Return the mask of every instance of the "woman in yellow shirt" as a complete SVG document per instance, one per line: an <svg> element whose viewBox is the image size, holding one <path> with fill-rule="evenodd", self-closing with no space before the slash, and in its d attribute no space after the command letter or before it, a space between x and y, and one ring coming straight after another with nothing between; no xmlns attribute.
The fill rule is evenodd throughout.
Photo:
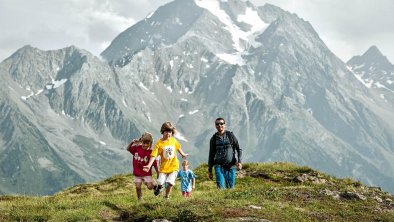
<svg viewBox="0 0 394 222"><path fill-rule="evenodd" d="M168 184L166 189L165 198L168 198L176 179L179 167L179 161L175 152L179 152L182 156L182 158L186 158L189 154L184 153L179 142L173 137L172 137L175 133L175 128L171 122L166 122L162 124L161 129L162 138L157 141L152 152L148 165L144 166L144 171L149 171L157 156L160 155L161 160L159 177L157 181L158 185L154 189L154 193L157 197L163 188L165 182Z"/></svg>

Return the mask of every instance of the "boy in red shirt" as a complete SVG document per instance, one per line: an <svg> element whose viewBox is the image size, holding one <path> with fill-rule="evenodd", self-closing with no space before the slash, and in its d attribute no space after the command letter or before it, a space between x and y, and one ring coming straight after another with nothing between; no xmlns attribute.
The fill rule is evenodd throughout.
<svg viewBox="0 0 394 222"><path fill-rule="evenodd" d="M146 132L138 139L133 139L129 145L128 145L127 149L133 156L133 162L132 160L133 168L134 182L136 187L136 191L139 202L142 197L142 192L141 187L143 181L149 190L153 189L156 187L153 182L152 175L152 171L150 167L149 171L143 171L143 166L147 165L150 159L152 151L151 146L152 146L153 138L151 134ZM159 173L158 168L156 160L153 165L157 174Z"/></svg>

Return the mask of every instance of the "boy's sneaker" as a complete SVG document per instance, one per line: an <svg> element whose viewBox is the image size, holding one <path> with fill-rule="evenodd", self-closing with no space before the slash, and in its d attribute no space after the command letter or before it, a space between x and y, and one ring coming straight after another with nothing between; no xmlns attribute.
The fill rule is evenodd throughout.
<svg viewBox="0 0 394 222"><path fill-rule="evenodd" d="M157 196L160 194L162 186L160 185L158 185L154 187L154 195Z"/></svg>

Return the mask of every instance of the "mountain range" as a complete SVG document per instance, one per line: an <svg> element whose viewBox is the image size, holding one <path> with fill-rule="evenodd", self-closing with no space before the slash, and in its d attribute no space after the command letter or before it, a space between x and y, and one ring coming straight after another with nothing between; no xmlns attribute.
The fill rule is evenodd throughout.
<svg viewBox="0 0 394 222"><path fill-rule="evenodd" d="M348 67L354 74L365 86L372 89L376 93L384 100L394 106L394 66L380 51L376 46L371 46L362 56L355 56L350 59L347 63Z"/></svg>
<svg viewBox="0 0 394 222"><path fill-rule="evenodd" d="M310 24L296 15L269 4L257 8L248 1L224 1L176 0L161 7L117 36L99 58L86 51L73 46L58 50L43 51L27 45L0 63L1 88L0 107L0 189L1 193L50 194L77 183L100 180L114 174L131 171L131 158L124 148L132 138L137 138L144 131L152 132L156 140L160 137L159 128L164 121L171 121L176 125L178 138L193 165L207 161L208 141L215 131L214 120L218 117L224 117L228 129L234 132L244 149L244 162L287 161L309 166L338 176L355 178L394 193L394 116L392 99L392 65L375 51L374 47L361 57L355 57L346 64L330 51ZM364 83L373 78L375 87L366 87ZM373 67L382 72L368 72L362 68Z"/></svg>

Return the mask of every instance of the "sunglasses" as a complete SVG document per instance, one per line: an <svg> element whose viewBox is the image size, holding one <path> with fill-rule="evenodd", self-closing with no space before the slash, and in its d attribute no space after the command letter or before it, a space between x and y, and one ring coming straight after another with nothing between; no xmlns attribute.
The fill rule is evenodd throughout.
<svg viewBox="0 0 394 222"><path fill-rule="evenodd" d="M223 122L219 122L214 124L217 126L221 125L225 125L225 123Z"/></svg>

